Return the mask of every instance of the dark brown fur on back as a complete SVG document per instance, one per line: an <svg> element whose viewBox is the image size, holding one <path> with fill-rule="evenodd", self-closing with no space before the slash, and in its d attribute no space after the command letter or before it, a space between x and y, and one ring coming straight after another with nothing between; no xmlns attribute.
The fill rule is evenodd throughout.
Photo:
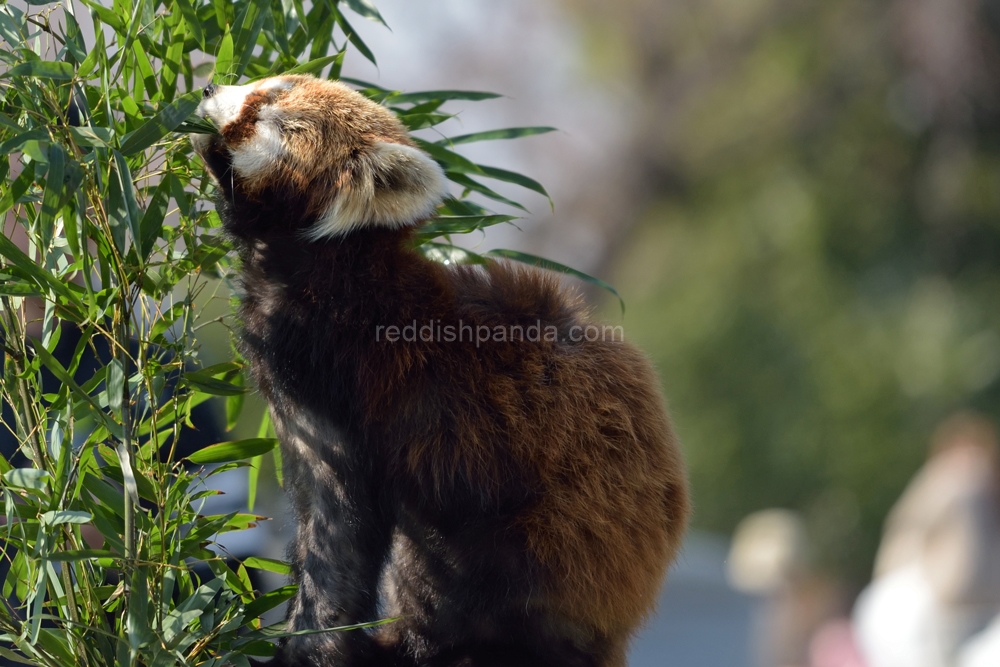
<svg viewBox="0 0 1000 667"><path fill-rule="evenodd" d="M619 340L586 340L581 334L588 321L577 298L562 291L555 279L539 271L496 262L483 267L444 267L413 250L412 227L363 226L336 237L304 242L300 231L316 220L296 192L259 185L242 191L238 174L223 175L226 151L217 144L201 151L225 191L219 208L244 262L241 347L267 400L282 444L286 485L295 506L299 530L290 551L299 590L289 610L290 630L314 629L400 616L398 621L372 630L292 637L272 664L292 666L415 665L618 667L624 664L628 639L652 607L664 574L680 543L689 508L683 466L650 364L640 352Z"/></svg>

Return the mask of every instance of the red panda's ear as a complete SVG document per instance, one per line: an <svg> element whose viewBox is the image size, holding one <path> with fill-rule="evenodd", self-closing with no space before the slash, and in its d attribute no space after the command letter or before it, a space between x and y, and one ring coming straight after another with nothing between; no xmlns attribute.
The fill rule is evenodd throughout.
<svg viewBox="0 0 1000 667"><path fill-rule="evenodd" d="M408 145L378 141L367 155L361 156L341 185L331 205L319 219L309 234L314 239L335 236L357 228L371 225L393 227L401 227L419 222L431 216L446 193L446 179L440 166L423 151Z"/></svg>

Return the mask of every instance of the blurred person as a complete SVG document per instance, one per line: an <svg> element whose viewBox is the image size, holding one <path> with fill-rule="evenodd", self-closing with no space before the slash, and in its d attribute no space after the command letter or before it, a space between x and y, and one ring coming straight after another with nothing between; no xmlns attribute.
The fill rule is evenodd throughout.
<svg viewBox="0 0 1000 667"><path fill-rule="evenodd" d="M828 619L837 615L842 606L837 588L824 578L816 575L810 567L808 541L804 521L798 513L783 509L767 509L747 515L735 529L728 564L727 578L731 586L741 592L757 596L759 601L755 614L753 638L756 664L762 667L797 667L810 664L811 639L816 628ZM852 664L823 663L823 667L857 667Z"/></svg>
<svg viewBox="0 0 1000 667"><path fill-rule="evenodd" d="M809 667L866 667L857 645L854 629L849 619L843 618L838 618L827 622L818 629L810 641L809 652L810 660Z"/></svg>
<svg viewBox="0 0 1000 667"><path fill-rule="evenodd" d="M964 411L946 420L936 429L928 461L912 480L886 520L883 539L877 555L873 580L859 597L854 614L857 635L864 657L871 667L943 667L952 666L966 642L985 627L1000 610L1000 481L996 424L982 416ZM1000 665L1000 652L993 652L987 664Z"/></svg>

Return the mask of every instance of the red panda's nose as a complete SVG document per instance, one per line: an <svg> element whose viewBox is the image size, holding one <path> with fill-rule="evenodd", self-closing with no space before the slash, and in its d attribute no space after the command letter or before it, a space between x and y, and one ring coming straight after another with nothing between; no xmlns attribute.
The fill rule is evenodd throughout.
<svg viewBox="0 0 1000 667"><path fill-rule="evenodd" d="M207 99L214 95L218 88L217 84L211 83L205 87L203 91L203 98Z"/></svg>

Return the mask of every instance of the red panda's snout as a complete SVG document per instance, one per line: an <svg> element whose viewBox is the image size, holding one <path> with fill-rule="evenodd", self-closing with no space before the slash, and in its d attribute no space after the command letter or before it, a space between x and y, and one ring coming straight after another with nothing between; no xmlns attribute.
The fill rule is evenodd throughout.
<svg viewBox="0 0 1000 667"><path fill-rule="evenodd" d="M207 86L197 112L218 127L219 135L192 135L192 143L218 185L253 200L262 197L306 201L305 206L289 209L306 218L292 227L305 228L305 236L313 240L341 235L357 228L372 225L395 227L417 224L431 217L447 191L443 171L426 153L416 148L398 119L387 109L339 83L298 75L271 78L240 86Z"/></svg>

